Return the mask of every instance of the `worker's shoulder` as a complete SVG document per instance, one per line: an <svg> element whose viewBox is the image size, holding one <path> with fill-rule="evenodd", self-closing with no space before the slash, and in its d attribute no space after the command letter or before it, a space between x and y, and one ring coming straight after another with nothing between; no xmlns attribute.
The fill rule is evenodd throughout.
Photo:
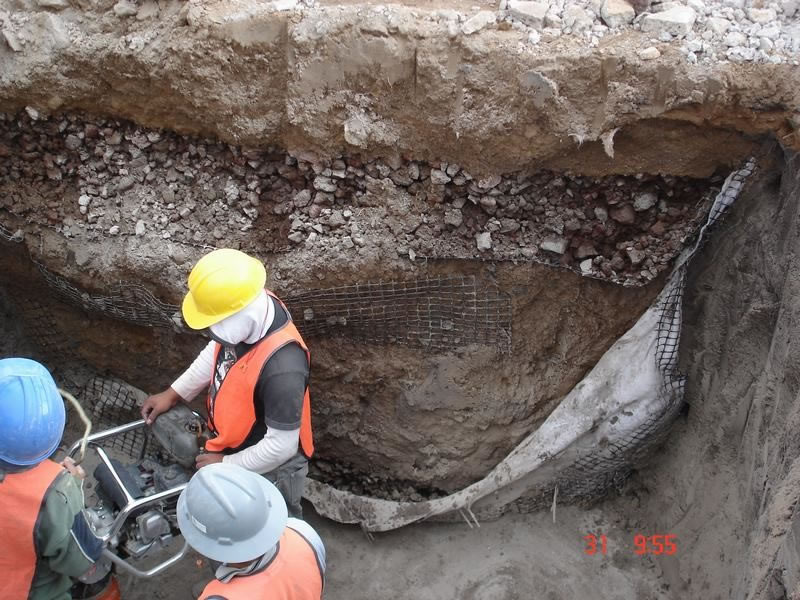
<svg viewBox="0 0 800 600"><path fill-rule="evenodd" d="M303 348L297 342L289 342L276 350L269 359L267 364L270 371L289 372L297 370L305 371L308 367L308 356Z"/></svg>
<svg viewBox="0 0 800 600"><path fill-rule="evenodd" d="M296 532L302 537L316 550L319 548L324 548L324 545L319 535L311 525L305 521L295 518L289 518L286 526Z"/></svg>

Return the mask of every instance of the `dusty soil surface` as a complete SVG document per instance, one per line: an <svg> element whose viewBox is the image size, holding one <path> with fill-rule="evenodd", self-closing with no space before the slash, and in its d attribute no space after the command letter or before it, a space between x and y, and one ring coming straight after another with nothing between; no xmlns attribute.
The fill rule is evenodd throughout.
<svg viewBox="0 0 800 600"><path fill-rule="evenodd" d="M498 521L483 523L480 529L471 529L465 525L421 524L378 536L370 543L358 528L323 521L313 515L307 517L324 539L328 556L328 573L325 596L329 600L362 600L395 598L405 600L526 600L530 599L565 600L588 597L616 600L638 598L665 600L674 598L651 557L636 555L632 532L641 530L634 519L593 510L588 511L566 508L558 512L555 525L549 514L527 515L509 515ZM161 578L150 581L122 579L125 600L163 599L191 600L190 586L210 579L210 568L195 555ZM607 554L586 555L587 543L583 536L600 531L607 536Z"/></svg>

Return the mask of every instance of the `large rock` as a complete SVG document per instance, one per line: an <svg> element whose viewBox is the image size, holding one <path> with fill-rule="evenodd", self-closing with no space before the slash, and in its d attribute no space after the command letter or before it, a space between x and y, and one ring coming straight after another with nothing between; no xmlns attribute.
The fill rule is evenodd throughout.
<svg viewBox="0 0 800 600"><path fill-rule="evenodd" d="M565 238L559 237L549 237L540 243L540 248L544 250L558 254L564 254L566 251L568 246L568 242Z"/></svg>
<svg viewBox="0 0 800 600"><path fill-rule="evenodd" d="M491 11L481 11L476 14L465 22L462 27L462 30L465 35L471 35L496 22L496 14Z"/></svg>
<svg viewBox="0 0 800 600"><path fill-rule="evenodd" d="M122 17L135 16L138 11L136 4L127 0L121 0L115 4L113 8L114 12L118 17Z"/></svg>
<svg viewBox="0 0 800 600"><path fill-rule="evenodd" d="M489 232L478 233L475 237L477 247L479 251L489 251L492 247L491 233Z"/></svg>
<svg viewBox="0 0 800 600"><path fill-rule="evenodd" d="M544 20L549 7L548 3L526 0L510 0L508 3L508 13L516 19L536 29L542 29L544 26Z"/></svg>
<svg viewBox="0 0 800 600"><path fill-rule="evenodd" d="M778 18L775 10L771 8L750 8L748 11L748 15L751 20L756 23L763 24L773 23Z"/></svg>
<svg viewBox="0 0 800 600"><path fill-rule="evenodd" d="M707 20L707 27L717 35L722 35L728 31L732 24L729 20L724 18L718 17L709 17Z"/></svg>
<svg viewBox="0 0 800 600"><path fill-rule="evenodd" d="M654 14L647 15L643 21L641 27L643 32L647 32L659 34L665 32L678 37L682 37L688 34L692 29L696 18L696 14L694 10L687 6L679 6L663 12Z"/></svg>
<svg viewBox="0 0 800 600"><path fill-rule="evenodd" d="M616 221L623 224L630 224L634 223L636 217L633 208L629 205L624 205L624 206L616 208L610 211L611 218Z"/></svg>
<svg viewBox="0 0 800 600"><path fill-rule="evenodd" d="M45 9L62 10L69 7L69 3L68 0L37 0L38 7Z"/></svg>
<svg viewBox="0 0 800 600"><path fill-rule="evenodd" d="M453 227L459 227L463 222L463 215L460 209L451 209L445 211L444 220L445 224L449 225Z"/></svg>
<svg viewBox="0 0 800 600"><path fill-rule="evenodd" d="M601 8L600 15L607 26L611 28L618 28L623 27L632 22L635 16L634 8L629 3L624 0L605 0Z"/></svg>
<svg viewBox="0 0 800 600"><path fill-rule="evenodd" d="M653 207L657 203L658 199L657 195L652 192L645 192L636 196L634 202L634 210L637 212L645 211Z"/></svg>
<svg viewBox="0 0 800 600"><path fill-rule="evenodd" d="M593 24L593 18L588 12L579 6L567 6L564 11L564 24L571 29L575 33L591 28Z"/></svg>

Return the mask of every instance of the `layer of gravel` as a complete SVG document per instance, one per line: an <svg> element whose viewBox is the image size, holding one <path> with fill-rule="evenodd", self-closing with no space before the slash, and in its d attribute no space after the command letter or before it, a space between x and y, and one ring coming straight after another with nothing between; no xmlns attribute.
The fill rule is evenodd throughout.
<svg viewBox="0 0 800 600"><path fill-rule="evenodd" d="M499 18L517 29L532 29L528 39L532 45L563 35L577 35L585 38L590 47L596 47L604 37L635 29L647 34L648 38L638 51L639 59L650 60L658 58L668 43L678 41L686 60L691 63L734 62L790 63L796 65L800 48L800 0L786 0L771 2L736 0L668 0L659 2L614 0L592 0L539 2L524 0L501 0Z"/></svg>
<svg viewBox="0 0 800 600"><path fill-rule="evenodd" d="M92 121L76 115L45 118L30 109L13 116L0 114L0 206L32 223L56 228L65 236L90 240L116 236L153 236L194 245L240 247L261 254L301 247L343 255L370 252L394 258L477 258L491 260L535 261L570 268L582 274L628 285L645 284L662 272L697 227L722 179L703 180L652 175L589 177L542 171L508 173L475 177L458 165L444 162L426 163L399 156L368 160L354 154L327 161L306 153L294 156L279 149L249 150L204 139L184 137L165 131L146 130L121 121Z"/></svg>

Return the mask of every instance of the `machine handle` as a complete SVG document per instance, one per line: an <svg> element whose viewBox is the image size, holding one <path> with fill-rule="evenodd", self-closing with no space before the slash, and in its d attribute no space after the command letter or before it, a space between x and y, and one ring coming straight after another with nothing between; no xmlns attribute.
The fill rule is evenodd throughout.
<svg viewBox="0 0 800 600"><path fill-rule="evenodd" d="M180 551L165 561L146 571L143 571L133 566L128 562L106 548L103 552L103 556L106 557L120 568L132 574L137 577L148 578L155 576L181 560L186 554L189 548L188 543L184 542L183 546Z"/></svg>
<svg viewBox="0 0 800 600"><path fill-rule="evenodd" d="M140 428L146 425L144 419L139 420L125 424L106 430L89 435L86 439L87 443L95 442ZM70 448L67 453L68 456L72 457L81 447L83 440L77 440Z"/></svg>

